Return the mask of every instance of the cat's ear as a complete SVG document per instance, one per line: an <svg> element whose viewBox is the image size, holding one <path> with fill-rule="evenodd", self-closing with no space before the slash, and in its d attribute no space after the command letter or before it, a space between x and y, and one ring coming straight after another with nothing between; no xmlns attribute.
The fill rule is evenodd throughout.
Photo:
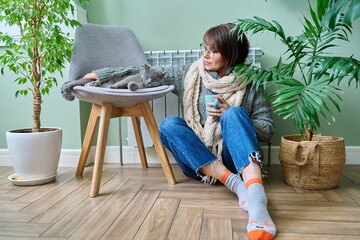
<svg viewBox="0 0 360 240"><path fill-rule="evenodd" d="M164 78L167 72L166 71L162 71L164 72L161 72L161 78Z"/></svg>
<svg viewBox="0 0 360 240"><path fill-rule="evenodd" d="M146 64L144 66L145 71L149 71L150 69L150 65Z"/></svg>

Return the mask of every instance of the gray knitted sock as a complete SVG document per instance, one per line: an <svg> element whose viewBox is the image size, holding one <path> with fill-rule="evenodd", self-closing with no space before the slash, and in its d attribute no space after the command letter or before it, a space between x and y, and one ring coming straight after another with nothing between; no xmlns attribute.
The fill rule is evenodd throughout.
<svg viewBox="0 0 360 240"><path fill-rule="evenodd" d="M226 180L224 184L233 192L236 193L237 196L239 200L239 204L240 208L246 211L248 211L248 207L247 192L245 183L242 180L239 176L233 173L230 173Z"/></svg>
<svg viewBox="0 0 360 240"><path fill-rule="evenodd" d="M262 179L252 179L247 182L247 189L249 206L248 209L249 217L249 221L247 227L248 236L250 240L269 240L274 238L276 233L276 229L275 225L270 216L267 209L267 199L264 188L262 184Z"/></svg>

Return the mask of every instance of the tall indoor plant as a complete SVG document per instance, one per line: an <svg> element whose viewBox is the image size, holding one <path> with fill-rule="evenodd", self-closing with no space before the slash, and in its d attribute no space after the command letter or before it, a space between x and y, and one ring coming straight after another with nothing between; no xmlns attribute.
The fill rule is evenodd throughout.
<svg viewBox="0 0 360 240"><path fill-rule="evenodd" d="M0 21L5 23L8 27L17 27L20 36L12 36L8 33L4 32L0 32L0 41L5 43L5 52L0 56L1 72L4 75L5 68L16 74L15 81L19 87L14 96L32 94L33 120L33 124L32 128L6 132L11 162L20 166L14 166L15 170L25 178L40 178L44 177L48 174L54 175L54 169L49 173L41 173L44 163L35 163L36 159L41 152L45 152L45 154L57 156L57 163L51 164L56 168L60 156L61 140L61 129L56 129L41 128L40 115L41 117L41 105L43 101L42 95L49 94L50 89L57 85L57 80L54 74L61 73L72 54L72 41L70 33L64 31L64 27L73 28L81 25L78 21L74 19L74 12L75 6L73 0L0 0ZM20 143L29 142L32 144L28 150L34 150L34 154L25 153L21 158L28 156L33 158L25 161L20 158L21 163L17 163L13 158L20 152L10 150L13 144L12 135L24 135ZM43 145L49 140L38 142L29 136L38 136L52 132L55 130L58 146L56 150L46 151L47 147ZM25 146L18 147L17 142L15 148L23 152L25 151ZM33 172L27 173L24 166L31 167Z"/></svg>
<svg viewBox="0 0 360 240"><path fill-rule="evenodd" d="M321 182L316 181L310 184L300 183L300 177L310 171L316 172L315 176L310 176L311 179L319 179L319 166L325 162L319 158L319 154L323 154L325 147L320 147L319 142L328 142L331 138L313 137L313 133L320 125L320 115L328 121L335 119L329 104L334 106L340 112L341 90L338 85L343 81L347 80L349 86L355 85L356 88L360 81L360 62L352 56L335 56L328 51L341 41L348 41L348 36L351 32L353 22L360 17L360 0L317 0L315 9L309 2L309 17L304 17L302 23L302 34L295 36L288 36L279 22L275 21L268 21L257 16L251 19L238 19L235 26L245 33L256 34L266 32L274 33L286 47L285 53L281 54L276 64L268 69L257 68L246 64L238 66L234 69L235 73L244 75L244 81L253 81L253 87L276 85L269 91L274 91L266 98L273 99L272 106L277 114L285 119L292 118L301 135L282 138L281 144L286 140L293 142L294 153L285 153L281 150L287 151L280 144L280 160L283 167L290 163L281 159L293 156L295 164L291 167L295 173L291 175L284 173L285 177L294 178L286 181L291 184L306 188L320 189ZM301 172L301 168L311 160L316 162L306 170ZM336 187L337 179L335 183L327 184L324 188ZM313 151L316 156L307 154ZM345 154L340 161L344 162ZM337 168L334 164L332 168ZM335 163L331 161L330 165ZM336 138L332 140L340 140ZM325 148L333 148L329 146Z"/></svg>

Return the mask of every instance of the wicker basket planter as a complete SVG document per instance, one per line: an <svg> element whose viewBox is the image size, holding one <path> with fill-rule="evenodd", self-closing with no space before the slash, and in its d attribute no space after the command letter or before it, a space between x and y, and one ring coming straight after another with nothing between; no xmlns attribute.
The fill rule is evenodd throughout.
<svg viewBox="0 0 360 240"><path fill-rule="evenodd" d="M323 190L337 187L341 177L344 168L346 156L345 155L345 148L344 139L340 137L322 136L314 136L313 141L304 141L302 135L288 135L281 138L279 158L280 160L283 176L286 183L291 186L302 189L315 190Z"/></svg>

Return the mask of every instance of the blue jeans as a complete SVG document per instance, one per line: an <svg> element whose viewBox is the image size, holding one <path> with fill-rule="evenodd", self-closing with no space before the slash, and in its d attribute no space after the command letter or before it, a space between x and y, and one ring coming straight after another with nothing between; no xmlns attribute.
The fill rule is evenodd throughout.
<svg viewBox="0 0 360 240"><path fill-rule="evenodd" d="M231 107L224 112L220 119L221 128L223 139L223 143L222 162L231 172L235 173L242 172L243 168L251 162L255 155L256 161L260 162L259 155L259 145L253 125L252 120L247 112L243 108L237 107ZM217 157L212 153L195 133L187 124L184 119L176 116L171 116L164 119L160 125L160 134L161 140L165 147L170 150L178 165L187 176L197 179L201 179L202 173L198 172L200 168L217 160Z"/></svg>

